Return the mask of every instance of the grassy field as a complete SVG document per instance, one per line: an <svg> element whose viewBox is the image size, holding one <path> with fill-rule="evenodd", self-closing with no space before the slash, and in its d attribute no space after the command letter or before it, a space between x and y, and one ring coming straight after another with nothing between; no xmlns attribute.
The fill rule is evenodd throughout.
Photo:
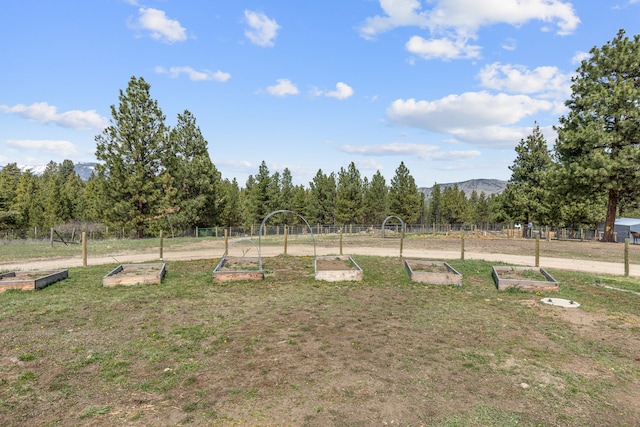
<svg viewBox="0 0 640 427"><path fill-rule="evenodd" d="M265 280L214 284L211 276L218 259L167 263L167 275L161 285L103 288L101 278L116 265L69 269L69 278L36 292L14 291L0 293L0 426L28 426L127 425L138 426L175 425L502 426L640 426L640 295L604 288L603 285L640 293L638 279L549 271L560 284L560 293L549 294L496 290L489 263L471 260L446 261L464 276L462 287L424 285L411 282L399 258L353 256L364 272L363 282L321 282L314 280L313 257L280 256L264 259ZM561 297L579 302L582 307L567 309L540 303L543 297Z"/></svg>

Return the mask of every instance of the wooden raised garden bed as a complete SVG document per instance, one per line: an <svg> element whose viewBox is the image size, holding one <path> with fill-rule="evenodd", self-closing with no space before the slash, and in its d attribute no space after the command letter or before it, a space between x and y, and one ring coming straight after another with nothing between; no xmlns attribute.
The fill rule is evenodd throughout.
<svg viewBox="0 0 640 427"><path fill-rule="evenodd" d="M68 276L68 270L60 270L56 271L42 271L20 272L11 272L0 274L0 293L11 289L28 290L34 290L41 289L55 282L66 279Z"/></svg>
<svg viewBox="0 0 640 427"><path fill-rule="evenodd" d="M214 270L213 275L214 282L238 281L243 280L261 280L264 278L264 274L259 257L223 257Z"/></svg>
<svg viewBox="0 0 640 427"><path fill-rule="evenodd" d="M445 262L441 261L419 260L405 260L405 265L409 273L410 279L415 282L438 285L452 285L461 286L462 282L462 275Z"/></svg>
<svg viewBox="0 0 640 427"><path fill-rule="evenodd" d="M316 257L315 262L315 279L320 280L333 282L338 281L361 281L363 278L363 271L351 257L352 256L344 256L326 256Z"/></svg>
<svg viewBox="0 0 640 427"><path fill-rule="evenodd" d="M122 286L129 286L147 284L160 284L166 272L165 263L148 263L146 264L123 264L117 267L108 274L103 277L103 286L107 287Z"/></svg>
<svg viewBox="0 0 640 427"><path fill-rule="evenodd" d="M511 288L515 288L527 291L541 292L554 291L559 291L559 284L550 274L540 267L514 266L493 266L493 276L499 290L503 290Z"/></svg>

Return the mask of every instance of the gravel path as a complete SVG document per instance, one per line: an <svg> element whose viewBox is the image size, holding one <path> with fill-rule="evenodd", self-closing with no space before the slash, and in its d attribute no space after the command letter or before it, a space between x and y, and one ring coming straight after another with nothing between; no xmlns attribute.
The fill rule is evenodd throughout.
<svg viewBox="0 0 640 427"><path fill-rule="evenodd" d="M540 266L545 268L584 272L597 274L624 275L624 263L546 257L540 256ZM80 256L73 258L52 258L0 264L0 271L52 270L76 267L80 267L84 264ZM224 253L224 246L221 242L206 248L191 249L187 248L178 248L170 251L164 250L162 261L181 261L212 258L218 259ZM87 265L97 265L135 263L160 260L159 251L153 252L122 254L110 256L92 257L88 255ZM474 259L503 262L518 265L535 266L535 256L465 251L465 259ZM407 258L460 259L460 251L405 248L402 255ZM400 256L399 249L351 246L343 250L343 254L356 255L387 256ZM305 245L288 245L287 254L294 256L314 256L313 246ZM270 257L279 255L284 253L282 246L263 246L261 252L262 257ZM316 247L316 255L333 255L339 253L335 247ZM630 277L640 277L640 265L630 264ZM246 256L256 256L249 252ZM243 255L230 253L235 256Z"/></svg>

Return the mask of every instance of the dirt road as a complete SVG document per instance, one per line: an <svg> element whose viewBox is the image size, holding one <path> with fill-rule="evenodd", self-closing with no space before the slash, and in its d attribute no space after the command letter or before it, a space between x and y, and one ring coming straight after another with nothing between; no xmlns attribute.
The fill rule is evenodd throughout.
<svg viewBox="0 0 640 427"><path fill-rule="evenodd" d="M492 243L490 247L484 242L468 241L468 248L464 253L465 259L473 259L502 262L518 265L535 265L535 254L526 248L532 255L523 254L511 241ZM540 256L539 265L544 268L577 271L598 274L624 275L624 262L618 262L584 259L578 259L559 256ZM187 245L163 251L162 261L181 261L212 258L217 260L224 252L224 241L208 241L201 244ZM461 255L458 242L449 245L417 244L409 242L402 251L402 256L406 258L459 259ZM82 257L72 258L49 258L0 264L0 270L11 271L46 270L79 267L83 265ZM89 253L86 265L96 265L128 263L135 263L160 260L159 250L142 252L114 254L110 256L93 257ZM349 255L400 256L399 243L383 246L358 242L343 248L343 253ZM318 255L330 255L339 253L339 249L334 245L329 246L301 244L289 244L286 253L293 256L309 256ZM266 257L276 256L285 253L282 245L263 245L261 249L261 256ZM640 277L640 265L632 260L629 271L631 277ZM244 248L246 256L256 256L257 246ZM597 245L589 247L585 256L590 257L590 251L611 249ZM244 251L231 246L229 255L242 256ZM603 258L594 254L596 258Z"/></svg>

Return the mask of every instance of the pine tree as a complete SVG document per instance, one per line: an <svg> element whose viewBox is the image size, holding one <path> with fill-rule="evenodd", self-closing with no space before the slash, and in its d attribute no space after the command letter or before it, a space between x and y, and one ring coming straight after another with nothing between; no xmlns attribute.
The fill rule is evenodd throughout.
<svg viewBox="0 0 640 427"><path fill-rule="evenodd" d="M620 30L615 38L599 48L595 47L591 49L589 58L582 61L572 82L572 95L566 103L569 112L559 120L558 135L555 151L561 167L558 181L565 194L581 195L584 199L595 195L604 195L607 199L604 241L614 241L614 225L619 204L625 199L637 199L640 193L640 87L640 34L628 39L624 30Z"/></svg>
<svg viewBox="0 0 640 427"><path fill-rule="evenodd" d="M196 123L196 118L186 109L182 114L178 114L176 126L169 132L169 145L164 154L163 164L165 165L163 180L165 187L164 215L170 216L170 220L174 227L185 229L193 227L210 227L217 223L217 211L216 202L218 195L220 183L220 174L210 159L208 145Z"/></svg>
<svg viewBox="0 0 640 427"><path fill-rule="evenodd" d="M18 184L20 180L21 172L16 163L8 164L0 170L0 230L7 229L17 228L21 221L20 212L14 209L13 208L17 196Z"/></svg>
<svg viewBox="0 0 640 427"><path fill-rule="evenodd" d="M364 198L365 223L372 224L381 224L389 214L389 189L386 184L386 180L378 170L373 176L370 183L366 187Z"/></svg>
<svg viewBox="0 0 640 427"><path fill-rule="evenodd" d="M11 209L19 213L18 221L18 227L24 229L31 228L35 229L40 228L42 231L42 216L43 208L40 202L39 179L29 171L22 173L18 182L15 198L13 203Z"/></svg>
<svg viewBox="0 0 640 427"><path fill-rule="evenodd" d="M265 217L270 213L269 198L269 190L271 181L271 177L265 161L262 161L257 176L249 176L245 189L244 207L248 224L260 224Z"/></svg>
<svg viewBox="0 0 640 427"><path fill-rule="evenodd" d="M335 216L336 221L341 224L358 224L362 223L364 216L364 196L363 181L358 170L352 161L346 170L341 168L338 174Z"/></svg>
<svg viewBox="0 0 640 427"><path fill-rule="evenodd" d="M221 182L219 209L219 221L223 226L228 227L242 223L242 211L239 186L235 178L230 182L227 178Z"/></svg>
<svg viewBox="0 0 640 427"><path fill-rule="evenodd" d="M133 228L139 238L143 237L150 225L162 210L162 187L160 177L164 171L162 163L167 137L167 129L164 122L165 118L157 103L150 95L150 85L142 78L131 77L126 91L120 90L118 107L111 105L112 123L99 135L95 139L97 144L96 153L98 174L104 178L103 195L105 202L104 218L107 222L125 229Z"/></svg>
<svg viewBox="0 0 640 427"><path fill-rule="evenodd" d="M450 225L468 222L469 218L468 205L466 196L463 190L459 189L458 184L451 186L445 187L442 197L442 207L441 209L444 222Z"/></svg>
<svg viewBox="0 0 640 427"><path fill-rule="evenodd" d="M526 139L522 139L515 149L517 156L513 164L509 169L513 172L504 193L506 204L505 208L510 217L517 220L523 220L525 225L531 222L540 223L546 223L549 218L549 186L547 180L547 176L552 165L552 159L545 139L537 124L531 134ZM527 227L522 227L523 233L528 233Z"/></svg>
<svg viewBox="0 0 640 427"><path fill-rule="evenodd" d="M432 189L430 197L429 208L428 222L435 225L436 227L444 223L444 220L442 214L442 195L441 188L439 184L435 183Z"/></svg>
<svg viewBox="0 0 640 427"><path fill-rule="evenodd" d="M396 170L391 182L389 193L389 207L391 214L399 217L406 223L411 224L416 223L420 217L421 205L421 196L414 179L407 168L402 161Z"/></svg>
<svg viewBox="0 0 640 427"><path fill-rule="evenodd" d="M333 224L335 221L336 197L337 188L335 174L325 175L320 168L313 179L309 184L310 188L309 200L307 213L309 217L308 219L311 223L326 224Z"/></svg>

